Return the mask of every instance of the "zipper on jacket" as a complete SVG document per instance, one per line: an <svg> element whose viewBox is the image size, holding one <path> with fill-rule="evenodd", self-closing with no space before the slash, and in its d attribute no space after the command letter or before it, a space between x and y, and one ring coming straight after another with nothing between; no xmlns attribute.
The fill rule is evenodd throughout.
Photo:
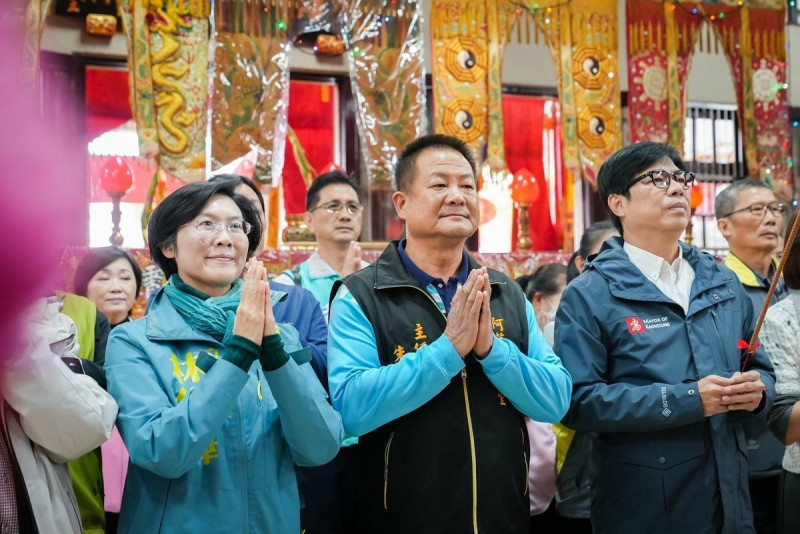
<svg viewBox="0 0 800 534"><path fill-rule="evenodd" d="M167 481L167 486L165 494L164 505L162 511L161 516L157 533L161 534L163 532L164 524L165 517L168 506L171 486L172 480Z"/></svg>
<svg viewBox="0 0 800 534"><path fill-rule="evenodd" d="M257 406L261 408L261 402L263 398L262 392L261 369L257 369L257 390L256 394Z"/></svg>
<svg viewBox="0 0 800 534"><path fill-rule="evenodd" d="M247 457L246 440L244 439L243 416L244 411L241 406L242 400L241 395L237 401L238 414L237 415L238 431L240 443L239 450L243 467L241 481L242 494L244 497L242 500L243 515L242 528L242 532L246 534L249 532L249 509L248 505L249 491L247 481L247 474L249 470L248 466Z"/></svg>
<svg viewBox="0 0 800 534"><path fill-rule="evenodd" d="M391 444L394 436L394 430L390 435L385 448L384 461L384 489L383 496L384 510L388 510L388 503L387 499L388 489L389 458Z"/></svg>
<svg viewBox="0 0 800 534"><path fill-rule="evenodd" d="M447 317L446 314L440 309L438 304L428 292L416 286L404 284L384 286L376 289L381 289L408 288L413 289L425 295L428 299L436 308L442 315L446 321Z"/></svg>
<svg viewBox="0 0 800 534"><path fill-rule="evenodd" d="M418 291L424 294L430 301L440 312L446 321L447 315L440 309L438 304L433 298L427 291L422 289L417 286L406 284L389 285L377 287L374 289L383 289L406 288L410 288ZM501 282L496 282L496 284L501 284Z"/></svg>
<svg viewBox="0 0 800 534"><path fill-rule="evenodd" d="M524 482L524 489L523 496L527 495L529 490L528 484L530 468L529 461L530 461L527 455L526 456L526 451L523 450L524 470L525 475L523 480ZM523 448L524 446L524 436L525 430L522 428L520 428L522 440Z"/></svg>
<svg viewBox="0 0 800 534"><path fill-rule="evenodd" d="M470 446L472 469L472 484L473 504L472 508L473 528L474 534L478 534L477 501L477 476L476 453L475 441L473 429L468 391L467 386L467 372L465 367L461 372L462 383L463 387L465 401L465 405L470 441Z"/></svg>

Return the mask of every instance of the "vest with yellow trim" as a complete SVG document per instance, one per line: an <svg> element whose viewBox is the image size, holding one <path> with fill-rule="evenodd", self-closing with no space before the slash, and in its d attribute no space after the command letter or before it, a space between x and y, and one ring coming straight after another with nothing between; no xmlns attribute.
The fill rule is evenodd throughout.
<svg viewBox="0 0 800 534"><path fill-rule="evenodd" d="M461 534L494 533L515 534L529 531L528 459L529 443L523 416L491 383L473 353L465 357L466 371L453 377L446 388L421 407L360 437L358 448L358 502L360 533L436 533ZM396 242L392 242L375 263L340 281L333 288L332 295L336 294L340 282L345 284L373 327L381 366L391 365L420 345L433 342L444 333L446 318L423 285L409 275L399 255ZM490 303L495 335L512 340L523 353L527 352L528 333L524 294L516 283L502 273L488 270L492 293ZM481 267L470 257L470 270Z"/></svg>

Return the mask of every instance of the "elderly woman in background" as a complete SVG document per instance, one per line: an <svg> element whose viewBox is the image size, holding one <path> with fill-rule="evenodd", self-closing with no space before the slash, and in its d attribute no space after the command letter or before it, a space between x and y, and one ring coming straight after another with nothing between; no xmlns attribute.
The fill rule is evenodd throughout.
<svg viewBox="0 0 800 534"><path fill-rule="evenodd" d="M534 421L526 416L525 421L529 436L530 448L528 486L530 501L530 533L552 532L556 531L556 513L552 503L556 490L556 437L551 424ZM545 263L537 268L532 274L522 276L516 280L522 287L527 299L531 302L538 324L549 344L553 344L553 332L555 314L562 294L566 286L567 266L557 263Z"/></svg>
<svg viewBox="0 0 800 534"><path fill-rule="evenodd" d="M74 278L74 290L76 294L86 297L94 303L99 311L107 317L112 329L118 325L129 321L132 309L141 289L142 279L142 271L138 264L128 251L115 247L91 248L77 266ZM103 501L105 512L105 534L116 534L124 482L129 458L116 426L111 437L101 448L103 491Z"/></svg>
<svg viewBox="0 0 800 534"><path fill-rule="evenodd" d="M760 338L775 370L776 376L776 398L769 415L769 425L774 434L787 445L782 462L783 471L781 475L778 529L781 534L795 534L800 531L800 453L800 342L797 337L800 330L800 242L795 241L786 258L783 280L790 291L789 296L768 309ZM800 212L795 212L787 228L788 232Z"/></svg>
<svg viewBox="0 0 800 534"><path fill-rule="evenodd" d="M275 323L271 303L282 295L270 292L264 267L252 257L261 240L262 227L258 211L250 200L236 193L229 183L195 183L184 186L166 198L153 213L148 228L150 254L170 281L154 298L147 316L112 331L106 367L110 391L120 406L119 427L131 457L120 518L120 533L198 531L206 533L253 532L281 534L300 531L300 507L294 465L316 465L328 462L337 454L343 430L340 417L327 402L325 393L309 364L309 349L300 347L297 332L291 325Z"/></svg>
<svg viewBox="0 0 800 534"><path fill-rule="evenodd" d="M91 249L82 259L77 266L74 278L74 290L76 294L84 296L93 301L99 310L107 317L112 328L129 320L131 311L140 291L142 282L142 271L135 259L124 249L113 247Z"/></svg>

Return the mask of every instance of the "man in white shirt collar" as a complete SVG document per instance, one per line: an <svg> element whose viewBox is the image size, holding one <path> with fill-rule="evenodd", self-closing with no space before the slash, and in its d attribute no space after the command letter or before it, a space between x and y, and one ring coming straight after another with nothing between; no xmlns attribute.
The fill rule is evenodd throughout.
<svg viewBox="0 0 800 534"><path fill-rule="evenodd" d="M742 373L741 339L750 339L754 315L749 298L731 272L708 255L678 241L690 219L689 193L694 181L674 147L650 142L629 146L610 156L598 173L598 192L622 238L609 238L581 275L566 288L557 313L554 348L573 378L572 402L563 424L578 431L594 432L598 435L593 455L598 470L593 485L592 526L595 531L610 534L665 531L710 532L725 534L755 534L747 483L746 446L742 420L752 411L763 417L774 397L774 373L763 351L757 350Z"/></svg>

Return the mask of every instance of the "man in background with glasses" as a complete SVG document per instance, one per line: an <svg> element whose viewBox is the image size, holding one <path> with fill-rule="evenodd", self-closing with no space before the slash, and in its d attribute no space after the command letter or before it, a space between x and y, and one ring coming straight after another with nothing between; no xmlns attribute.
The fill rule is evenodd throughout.
<svg viewBox="0 0 800 534"><path fill-rule="evenodd" d="M628 146L609 157L598 173L598 192L621 236L608 239L598 255L591 257L583 273L568 285L557 311L554 348L573 378L572 403L562 423L580 431L598 433L592 457L597 467L593 487L592 524L594 531L609 534L690 532L724 534L752 534L754 530L748 488L747 455L742 419L765 416L773 401L775 377L769 361L760 349L750 359L743 373L739 340L750 338L755 313L746 293L730 271L703 252L678 241L690 219L689 192L695 178L672 146L649 142Z"/></svg>
<svg viewBox="0 0 800 534"><path fill-rule="evenodd" d="M307 260L291 270L286 271L276 278L276 282L289 285L295 284L311 291L320 303L323 313L327 320L330 295L334 282L363 268L367 263L361 260L361 250L358 240L361 234L363 206L360 201L358 190L345 174L339 171L333 171L319 176L312 183L307 192L305 220L309 229L316 239L317 249Z"/></svg>
<svg viewBox="0 0 800 534"><path fill-rule="evenodd" d="M748 178L734 182L718 194L715 203L715 214L718 228L729 244L729 251L724 264L733 271L743 286L753 305L755 316L759 313L764 303L778 263L773 254L782 234L786 206L778 202L772 190L761 180ZM785 445L768 430L766 422L761 418L746 418L745 427L747 442L751 500L753 508L755 526L757 534L771 534L777 532L779 479ZM788 294L785 285L780 279L772 303L778 302Z"/></svg>

